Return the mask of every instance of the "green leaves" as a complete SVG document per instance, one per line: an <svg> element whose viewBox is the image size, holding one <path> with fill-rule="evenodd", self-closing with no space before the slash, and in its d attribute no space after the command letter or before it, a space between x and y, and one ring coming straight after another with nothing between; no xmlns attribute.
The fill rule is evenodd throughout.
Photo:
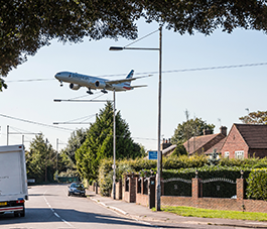
<svg viewBox="0 0 267 229"><path fill-rule="evenodd" d="M5 76L14 68L26 61L28 55L33 55L42 47L49 44L50 41L55 38L63 42L81 42L86 35L91 40L98 40L104 38L116 39L122 37L129 39L136 39L138 30L135 22L142 17L149 23L155 21L161 25L165 24L167 29L171 29L182 34L187 33L192 34L196 31L209 35L217 28L222 28L223 31L230 33L236 28L253 29L267 31L267 7L264 1L249 0L243 1L227 0L211 1L195 0L197 1L179 0L151 1L145 0L131 0L127 1L121 0L68 0L32 1L0 0L0 75Z"/></svg>
<svg viewBox="0 0 267 229"><path fill-rule="evenodd" d="M29 178L33 178L35 179L37 183L42 182L53 181L53 177L54 173L56 170L56 152L52 149L52 145L48 143L44 140L44 136L42 134L40 135L36 135L34 140L30 143L30 151L26 154L27 176Z"/></svg>
<svg viewBox="0 0 267 229"><path fill-rule="evenodd" d="M263 168L259 169L253 169L250 174L247 180L248 185L247 188L247 193L248 198L260 200L267 200L267 172L266 168Z"/></svg>
<svg viewBox="0 0 267 229"><path fill-rule="evenodd" d="M255 112L251 112L247 115L239 118L239 121L240 119L243 123L250 124L267 124L267 111L259 111Z"/></svg>
<svg viewBox="0 0 267 229"><path fill-rule="evenodd" d="M212 133L215 126L212 124L208 124L200 118L194 118L182 123L183 124L178 124L177 128L175 130L174 134L171 139L172 144L178 144L176 145L182 144L189 139L194 136L198 136L203 135L203 130L210 130L211 132Z"/></svg>
<svg viewBox="0 0 267 229"><path fill-rule="evenodd" d="M91 125L87 133L86 140L82 145L76 152L75 157L77 165L77 168L81 176L89 181L92 180L96 180L98 175L98 168L100 160L113 157L113 104L109 101L105 106L105 108L100 111L95 123ZM134 143L131 137L128 124L122 118L119 111L116 116L116 159L127 158L133 158L141 156L141 151L140 146Z"/></svg>

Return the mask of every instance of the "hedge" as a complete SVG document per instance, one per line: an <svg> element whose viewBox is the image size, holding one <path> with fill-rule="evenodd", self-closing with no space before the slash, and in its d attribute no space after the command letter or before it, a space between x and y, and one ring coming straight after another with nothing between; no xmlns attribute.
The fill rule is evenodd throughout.
<svg viewBox="0 0 267 229"><path fill-rule="evenodd" d="M247 180L248 185L247 186L247 193L248 198L255 199L263 200L267 200L267 171L264 167L264 169L253 169L250 174Z"/></svg>
<svg viewBox="0 0 267 229"><path fill-rule="evenodd" d="M178 157L173 157L163 158L163 178L165 179L177 177L191 180L195 175L195 170L198 169L198 177L202 179L217 178L226 178L234 181L238 178L240 178L240 171L243 170L245 179L249 178L250 184L246 194L250 198L259 199L263 199L265 198L263 194L259 195L256 187L260 186L252 186L251 178L248 177L252 168L267 168L267 159L263 159L253 158L241 160L239 159L221 159L217 166L207 166L208 161L206 157L202 156L195 156L191 157L183 156ZM116 178L120 179L125 172L136 172L153 170L157 171L157 160L152 160L142 159L121 160L116 160ZM223 182L212 182L203 184L203 197L230 197L236 194L236 190L235 185ZM98 180L101 190L101 195L109 195L112 187L112 180L113 172L112 168L113 160L112 158L109 159L105 159L100 162ZM178 182L171 182L164 184L164 191L165 195L176 195L191 196L191 185L180 181ZM253 179L257 179L255 174ZM246 189L247 182L245 182L245 187ZM260 170L252 170L256 172Z"/></svg>

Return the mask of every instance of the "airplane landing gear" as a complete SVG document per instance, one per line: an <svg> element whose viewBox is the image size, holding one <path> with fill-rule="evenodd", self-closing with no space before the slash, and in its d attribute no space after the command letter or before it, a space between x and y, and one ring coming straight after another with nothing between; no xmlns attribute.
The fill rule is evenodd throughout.
<svg viewBox="0 0 267 229"><path fill-rule="evenodd" d="M60 81L60 85L62 88L63 84L62 81Z"/></svg>
<svg viewBox="0 0 267 229"><path fill-rule="evenodd" d="M90 89L86 92L90 95L94 94L93 93Z"/></svg>
<svg viewBox="0 0 267 229"><path fill-rule="evenodd" d="M108 93L105 89L102 89L101 92L105 94Z"/></svg>

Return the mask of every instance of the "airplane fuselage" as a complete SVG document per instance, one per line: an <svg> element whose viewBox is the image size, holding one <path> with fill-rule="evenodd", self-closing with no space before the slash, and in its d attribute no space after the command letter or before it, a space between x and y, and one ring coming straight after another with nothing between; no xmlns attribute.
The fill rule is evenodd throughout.
<svg viewBox="0 0 267 229"><path fill-rule="evenodd" d="M59 80L62 84L62 82L70 83L70 88L74 90L78 90L81 87L86 87L90 90L91 89L95 90L97 89L101 89L113 91L113 90L118 91L124 91L131 90L130 82L128 82L109 84L110 80L105 79L98 77L94 77L92 76L69 72L60 72L55 75L55 78Z"/></svg>

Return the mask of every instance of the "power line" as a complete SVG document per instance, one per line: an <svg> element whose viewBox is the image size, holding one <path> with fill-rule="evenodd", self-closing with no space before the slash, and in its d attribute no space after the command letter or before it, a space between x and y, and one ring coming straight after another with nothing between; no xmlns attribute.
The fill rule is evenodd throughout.
<svg viewBox="0 0 267 229"><path fill-rule="evenodd" d="M246 64L234 65L216 66L211 67L193 68L187 69L169 70L163 71L161 72L166 74L168 73L183 72L202 71L212 70L221 69L241 68L246 67L252 67L263 66L267 65L267 62L264 62L260 63L256 63ZM20 82L24 82L43 81L56 80L52 78L50 79L32 79L24 80L10 81L6 81L7 83ZM104 75L100 75L96 77L110 77L123 76L127 75L124 73L122 74L118 74ZM158 72L159 71L155 71L153 72L147 72L135 73L135 75L142 75L153 74L157 74Z"/></svg>
<svg viewBox="0 0 267 229"><path fill-rule="evenodd" d="M2 114L0 114L0 116L7 118L13 119L16 120L25 122L29 123L43 126L53 128L64 130L69 131L75 131L72 129L60 127L55 126L41 123L33 121L23 119L10 116Z"/></svg>

